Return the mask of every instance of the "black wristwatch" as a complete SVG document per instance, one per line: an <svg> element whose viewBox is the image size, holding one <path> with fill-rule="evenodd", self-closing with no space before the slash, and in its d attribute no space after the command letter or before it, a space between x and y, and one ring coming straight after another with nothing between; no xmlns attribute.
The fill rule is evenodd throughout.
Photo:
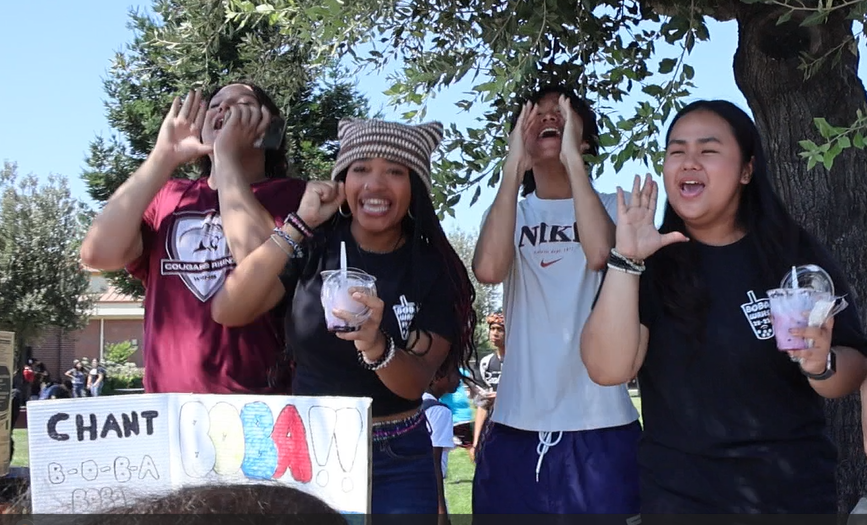
<svg viewBox="0 0 867 525"><path fill-rule="evenodd" d="M825 380L833 376L836 372L836 355L833 349L831 349L828 354L826 364L826 368L821 374L813 374L801 369L802 374L808 378L814 380Z"/></svg>

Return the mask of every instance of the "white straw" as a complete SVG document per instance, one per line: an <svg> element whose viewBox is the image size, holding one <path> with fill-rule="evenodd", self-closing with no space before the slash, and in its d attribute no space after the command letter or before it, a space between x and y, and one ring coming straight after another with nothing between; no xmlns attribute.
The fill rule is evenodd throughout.
<svg viewBox="0 0 867 525"><path fill-rule="evenodd" d="M340 255L340 259L341 279L345 282L347 278L347 259L345 241L341 241Z"/></svg>
<svg viewBox="0 0 867 525"><path fill-rule="evenodd" d="M792 266L791 273L792 281L792 285L793 289L798 289L799 287L797 275L797 270L796 266Z"/></svg>

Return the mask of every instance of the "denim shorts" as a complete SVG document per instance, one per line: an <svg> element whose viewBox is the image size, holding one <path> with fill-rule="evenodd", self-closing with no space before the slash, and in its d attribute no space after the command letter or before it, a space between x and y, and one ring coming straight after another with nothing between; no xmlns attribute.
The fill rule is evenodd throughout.
<svg viewBox="0 0 867 525"><path fill-rule="evenodd" d="M372 463L372 514L436 514L438 509L438 498L434 467L432 445L423 411L406 423L395 423L375 424ZM386 438L377 440L377 433L391 434Z"/></svg>

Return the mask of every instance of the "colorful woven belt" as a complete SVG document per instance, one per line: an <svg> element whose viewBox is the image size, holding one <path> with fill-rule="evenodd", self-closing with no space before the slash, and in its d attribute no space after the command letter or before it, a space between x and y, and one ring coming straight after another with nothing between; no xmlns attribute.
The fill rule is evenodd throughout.
<svg viewBox="0 0 867 525"><path fill-rule="evenodd" d="M404 434L412 430L422 423L424 412L420 409L416 413L405 418L393 421L385 421L372 423L372 432L373 442L381 442Z"/></svg>

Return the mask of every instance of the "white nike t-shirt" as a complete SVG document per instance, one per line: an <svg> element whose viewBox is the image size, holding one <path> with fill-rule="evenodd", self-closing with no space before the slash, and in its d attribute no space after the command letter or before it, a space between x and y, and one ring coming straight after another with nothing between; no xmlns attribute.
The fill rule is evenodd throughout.
<svg viewBox="0 0 867 525"><path fill-rule="evenodd" d="M638 419L638 414L629 397L626 385L607 387L596 385L589 377L580 355L580 337L602 280L602 273L590 270L577 235L573 199L542 200L533 193L517 204L514 263L504 284L503 299L506 335L505 346L510 357L503 364L493 418L495 422L519 429L534 431L580 431L625 425ZM603 194L599 197L612 219L616 220L616 194Z"/></svg>

